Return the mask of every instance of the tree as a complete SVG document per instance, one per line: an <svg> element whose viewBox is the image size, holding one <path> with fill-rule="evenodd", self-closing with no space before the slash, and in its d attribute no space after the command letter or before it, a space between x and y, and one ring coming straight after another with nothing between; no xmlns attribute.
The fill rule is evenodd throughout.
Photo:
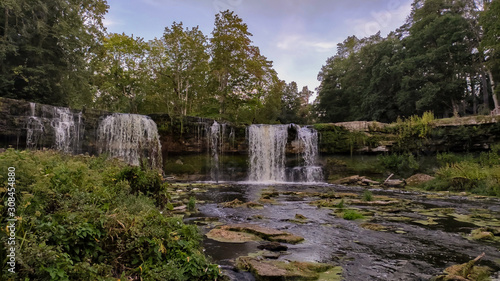
<svg viewBox="0 0 500 281"><path fill-rule="evenodd" d="M136 38L123 34L112 33L106 36L103 41L103 53L98 57L94 63L96 70L95 83L98 88L95 99L97 107L105 110L138 113L138 105L139 105L146 95L145 86L148 80L148 72L145 59L148 53L148 44L144 42L142 38Z"/></svg>
<svg viewBox="0 0 500 281"><path fill-rule="evenodd" d="M92 74L88 66L88 62L99 43L104 31L102 19L108 8L105 0L66 1L62 0L45 1L25 0L5 0L0 3L0 96L27 100L56 105L71 105L79 107L91 101L91 89L89 85Z"/></svg>
<svg viewBox="0 0 500 281"><path fill-rule="evenodd" d="M216 15L214 31L210 40L210 53L211 57L210 66L210 76L213 90L216 94L216 97L219 104L219 114L224 118L236 121L245 119L248 123L250 117L255 115L260 107L263 105L267 95L271 92L277 80L277 76L275 72L272 68L272 62L267 60L265 56L261 55L258 47L251 45L250 34L247 26L234 12L224 11Z"/></svg>
<svg viewBox="0 0 500 281"><path fill-rule="evenodd" d="M451 111L457 116L459 102L464 101L467 84L467 73L470 73L473 62L472 50L470 42L475 39L470 25L463 16L464 8L462 1L440 0L417 0L414 2L408 30L409 36L403 39L403 43L406 53L406 58L404 62L404 77L402 83L402 88L398 99L408 104L409 100L414 107L414 112L420 114L426 111L432 111L439 116L446 116Z"/></svg>
<svg viewBox="0 0 500 281"><path fill-rule="evenodd" d="M161 42L164 46L162 60L158 68L153 68L156 77L160 79L166 79L168 88L166 92L171 94L166 99L173 109L168 112L185 116L193 112L200 112L203 102L206 98L208 63L209 56L206 51L207 47L207 39L197 27L190 29L184 29L182 23L174 23L171 28L167 27L162 38Z"/></svg>
<svg viewBox="0 0 500 281"><path fill-rule="evenodd" d="M486 64L495 104L494 114L500 114L500 107L497 98L500 93L500 89L497 87L495 81L500 81L500 5L500 1L484 1L485 8L480 17L480 23L483 29L484 33L480 46L481 51L486 55Z"/></svg>

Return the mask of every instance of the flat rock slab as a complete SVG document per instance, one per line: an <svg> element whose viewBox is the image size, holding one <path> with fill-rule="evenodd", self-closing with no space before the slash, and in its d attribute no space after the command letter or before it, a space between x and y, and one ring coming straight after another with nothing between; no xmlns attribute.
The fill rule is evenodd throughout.
<svg viewBox="0 0 500 281"><path fill-rule="evenodd" d="M287 232L282 231L253 224L230 224L232 225L227 225L219 227L219 229L224 230L254 234L255 235L266 240L273 241L288 243L292 244L296 244L304 240L304 238L300 236L294 235Z"/></svg>
<svg viewBox="0 0 500 281"><path fill-rule="evenodd" d="M278 280L332 280L341 280L332 276L327 279L322 279L322 273L332 269L332 266L326 264L307 262L301 262L293 261L289 262L279 261L267 261L249 257L240 257L237 261L237 267L244 270L247 270L254 274L257 280L267 280L271 281ZM341 277L336 274L338 278Z"/></svg>
<svg viewBox="0 0 500 281"><path fill-rule="evenodd" d="M262 239L261 238L255 235L250 233L238 232L222 229L212 229L211 231L206 234L206 236L210 239L215 240L220 242L233 243L243 243L251 241L259 241Z"/></svg>

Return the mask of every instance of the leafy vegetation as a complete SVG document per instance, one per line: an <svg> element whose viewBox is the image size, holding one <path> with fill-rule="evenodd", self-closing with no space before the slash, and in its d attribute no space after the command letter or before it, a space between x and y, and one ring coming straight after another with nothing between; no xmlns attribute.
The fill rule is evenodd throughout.
<svg viewBox="0 0 500 281"><path fill-rule="evenodd" d="M133 279L154 280L215 280L219 275L218 267L209 263L200 248L200 236L195 225L184 225L181 219L170 214L171 204L168 198L167 186L161 183L161 179L157 172L143 170L101 157L69 156L50 151L18 151L9 149L0 155L0 167L16 167L16 217L16 242L17 260L15 280L125 280ZM0 237L2 249L7 245L6 187L7 179L5 174L0 176L0 195L4 199L0 211L2 215ZM1 250L2 272L6 274L6 251ZM167 208L160 211L160 205L166 202Z"/></svg>
<svg viewBox="0 0 500 281"><path fill-rule="evenodd" d="M364 216L355 210L350 209L343 211L343 219L348 220L353 220L360 219L364 218Z"/></svg>
<svg viewBox="0 0 500 281"><path fill-rule="evenodd" d="M436 179L424 184L424 187L431 190L441 190L466 191L483 195L496 196L500 196L500 156L498 153L498 144L489 152L483 152L477 158L470 155L463 157L459 157L452 154L441 154L437 156L443 164L436 172Z"/></svg>

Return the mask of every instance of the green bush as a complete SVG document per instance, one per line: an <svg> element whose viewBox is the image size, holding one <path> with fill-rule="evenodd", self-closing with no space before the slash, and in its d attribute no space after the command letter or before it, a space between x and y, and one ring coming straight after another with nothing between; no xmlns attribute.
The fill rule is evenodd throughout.
<svg viewBox="0 0 500 281"><path fill-rule="evenodd" d="M364 218L364 216L356 211L357 210L345 210L345 212L343 214L343 219L349 220L353 220L360 219Z"/></svg>
<svg viewBox="0 0 500 281"><path fill-rule="evenodd" d="M118 161L86 156L69 156L50 151L18 151L10 149L0 155L0 167L16 167L16 242L16 274L8 273L6 262L1 263L1 276L9 276L15 280L213 280L219 276L218 266L209 263L200 250L200 236L195 226L184 224L181 219L161 213L153 197L154 193L162 189L161 180L156 172L130 167ZM0 207L2 218L0 225L0 260L6 261L7 232L5 219L7 215L6 200ZM0 196L6 199L7 174L0 170Z"/></svg>
<svg viewBox="0 0 500 281"><path fill-rule="evenodd" d="M400 176L406 177L410 176L416 172L420 170L420 165L415 156L409 152L405 154L395 154L379 155L378 160L381 166L382 166L390 172L396 174Z"/></svg>

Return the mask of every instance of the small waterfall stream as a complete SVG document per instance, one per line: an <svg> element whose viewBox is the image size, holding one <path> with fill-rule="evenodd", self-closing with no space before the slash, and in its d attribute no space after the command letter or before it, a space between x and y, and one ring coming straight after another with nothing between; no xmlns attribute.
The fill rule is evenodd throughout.
<svg viewBox="0 0 500 281"><path fill-rule="evenodd" d="M99 145L99 153L108 153L110 157L115 157L120 158L132 165L140 165L142 159L148 159L149 164L153 167L162 167L162 161L161 146L156 123L148 116L133 114L113 114L108 116L103 120L99 124L97 137Z"/></svg>
<svg viewBox="0 0 500 281"><path fill-rule="evenodd" d="M287 181L300 182L321 182L323 179L323 173L322 169L318 164L318 135L317 131L311 128L307 127L302 127L295 125L297 132L297 138L303 153L301 153L303 165L292 168L290 172L287 175Z"/></svg>

